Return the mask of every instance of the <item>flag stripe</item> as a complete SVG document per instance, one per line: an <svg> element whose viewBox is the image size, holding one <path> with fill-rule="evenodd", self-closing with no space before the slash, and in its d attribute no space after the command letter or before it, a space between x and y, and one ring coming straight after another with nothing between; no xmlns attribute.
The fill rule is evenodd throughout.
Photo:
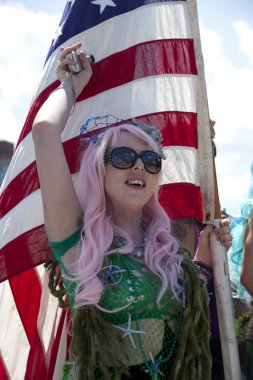
<svg viewBox="0 0 253 380"><path fill-rule="evenodd" d="M46 380L52 379L55 371L55 367L57 359L57 356L62 335L67 311L66 310L66 309L62 311L59 324L57 331L56 337L53 344L51 352L49 364L48 369L47 376Z"/></svg>
<svg viewBox="0 0 253 380"><path fill-rule="evenodd" d="M5 367L4 362L2 359L2 356L0 352L0 380L10 380L10 379L7 372Z"/></svg>
<svg viewBox="0 0 253 380"><path fill-rule="evenodd" d="M196 114L192 113L168 112L161 112L163 113L141 116L140 120L144 123L157 126L163 134L163 144L166 146L187 146L197 148L197 119ZM9 185L5 189L0 197L3 205L0 211L0 217L3 217L23 199L39 188L39 182L37 174L36 163L34 162L29 165L20 173L16 175ZM80 155L82 147L81 147L78 139L75 137L63 143L66 157L71 173L76 173L78 164L77 155L73 156L73 151L80 151ZM19 191L15 192L18 187Z"/></svg>
<svg viewBox="0 0 253 380"><path fill-rule="evenodd" d="M25 379L29 380L34 378L45 378L46 370L44 352L38 332L37 327L37 321L40 305L41 289L41 285L35 270L33 269L24 272L18 276L12 277L9 281L17 309L31 347L30 348L27 365L27 369ZM29 303L29 307L27 307L27 298L33 301Z"/></svg>
<svg viewBox="0 0 253 380"><path fill-rule="evenodd" d="M179 183L175 184L170 184L162 187L160 195L160 202L170 217L172 219L193 217L202 220L203 216L202 207L201 208L202 202L200 188L193 185L189 183ZM187 214L182 215L180 211L182 206L187 208Z"/></svg>
<svg viewBox="0 0 253 380"><path fill-rule="evenodd" d="M90 81L78 99L83 100L104 91L121 85L144 77L165 74L188 74L197 75L193 43L193 40L178 40L168 40L150 41L131 47L126 50L116 53L94 65L93 70L93 75ZM95 78L103 79L99 81Z"/></svg>
<svg viewBox="0 0 253 380"><path fill-rule="evenodd" d="M197 161L197 150L193 148L187 147L182 147L179 146L175 147L165 147L164 152L166 156L166 160L163 162L163 169L162 171L163 175L162 184L183 183L190 183L195 185L199 187L199 179Z"/></svg>
<svg viewBox="0 0 253 380"><path fill-rule="evenodd" d="M0 284L0 298L1 302L0 323L1 328L0 341L0 350L5 369L11 380L18 380L23 379L26 368L26 362L29 352L30 346L16 306L10 286L9 281L6 281ZM21 355L15 355L15 343L18 344L18 347L22 347Z"/></svg>
<svg viewBox="0 0 253 380"><path fill-rule="evenodd" d="M50 93L58 87L60 83L60 81L55 81L47 86L46 88L41 91L39 95L35 100L32 105L29 111L23 128L19 137L18 141L16 145L16 150L17 148L21 142L27 135L31 130L31 127L38 112L41 107L45 101L48 97Z"/></svg>
<svg viewBox="0 0 253 380"><path fill-rule="evenodd" d="M40 225L21 234L4 246L4 249L0 249L0 258L1 266L0 280L3 281L9 277L9 278L16 275L20 272L31 268L44 262L49 256L51 252L47 244L47 237L46 237L44 225ZM32 252L28 249L33 248ZM16 253L19 253L22 252L22 255Z"/></svg>

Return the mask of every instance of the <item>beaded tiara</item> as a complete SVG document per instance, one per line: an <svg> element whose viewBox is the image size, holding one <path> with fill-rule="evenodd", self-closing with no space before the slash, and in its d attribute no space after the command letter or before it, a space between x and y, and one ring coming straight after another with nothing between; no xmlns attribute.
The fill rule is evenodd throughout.
<svg viewBox="0 0 253 380"><path fill-rule="evenodd" d="M140 122L134 118L130 121L117 118L113 115L105 115L103 116L93 116L83 123L80 129L80 133L79 137L81 141L89 142L93 142L95 144L99 144L103 137L104 130L113 126L120 125L125 123L134 125L142 130L149 136L154 140L157 145L160 157L165 160L166 158L163 152L162 141L162 135L158 129L154 126L147 125ZM103 127L103 131L99 130ZM89 134L89 137L86 135Z"/></svg>

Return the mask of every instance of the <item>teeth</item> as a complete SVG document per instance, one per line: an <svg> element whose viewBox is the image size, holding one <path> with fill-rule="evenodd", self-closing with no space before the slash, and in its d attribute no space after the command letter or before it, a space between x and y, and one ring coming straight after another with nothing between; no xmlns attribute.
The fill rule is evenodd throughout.
<svg viewBox="0 0 253 380"><path fill-rule="evenodd" d="M133 185L139 185L143 187L144 185L145 184L141 181L136 179L134 180L130 180L129 179L128 184Z"/></svg>

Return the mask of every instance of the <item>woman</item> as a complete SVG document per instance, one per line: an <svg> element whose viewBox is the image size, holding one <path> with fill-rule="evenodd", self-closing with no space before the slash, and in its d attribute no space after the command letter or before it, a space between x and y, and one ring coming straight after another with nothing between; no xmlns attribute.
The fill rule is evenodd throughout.
<svg viewBox="0 0 253 380"><path fill-rule="evenodd" d="M208 297L205 285L211 275L211 262L209 244L209 236L213 228L209 225L202 232L194 266L187 254L180 250L177 241L170 235L170 221L157 200L161 175L161 161L163 157L160 134L156 128L133 123L115 126L91 141L83 157L77 182L74 188L62 147L61 135L76 98L92 76L91 67L83 52L78 54L84 69L78 75L69 76L69 65L75 63L67 57L69 52L78 50L82 45L77 44L63 50L56 71L62 85L48 99L37 116L33 126L33 136L44 209L45 225L49 243L60 266L73 317L72 338L69 361L65 363L63 378L86 379L191 379L198 380L211 378L211 363L209 345L209 328Z"/></svg>

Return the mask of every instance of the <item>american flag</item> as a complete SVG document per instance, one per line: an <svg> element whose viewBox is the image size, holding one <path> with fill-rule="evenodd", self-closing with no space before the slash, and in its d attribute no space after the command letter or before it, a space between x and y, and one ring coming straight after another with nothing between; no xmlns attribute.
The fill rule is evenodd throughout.
<svg viewBox="0 0 253 380"><path fill-rule="evenodd" d="M66 327L68 314L58 308L56 300L49 294L47 286L48 279L42 264L50 254L44 229L42 205L31 132L32 123L39 109L48 96L59 84L54 71L60 52L60 46L68 46L81 41L87 52L95 56L96 62L93 67L93 77L77 100L74 113L70 117L62 137L63 145L72 175L77 171L79 144L77 137L84 121L93 116L111 114L123 119L137 118L146 124L155 125L162 131L164 149L167 159L164 163L163 184L160 199L162 204L172 219L194 217L202 221L212 221L214 213L214 194L212 156L208 109L199 31L196 0L179 1L175 0L76 0L67 2L61 21L46 58L43 74L22 131L12 160L1 187L0 200L0 278L2 282L0 286L0 379L22 380L41 379L60 379L61 367L67 352L67 342Z"/></svg>

